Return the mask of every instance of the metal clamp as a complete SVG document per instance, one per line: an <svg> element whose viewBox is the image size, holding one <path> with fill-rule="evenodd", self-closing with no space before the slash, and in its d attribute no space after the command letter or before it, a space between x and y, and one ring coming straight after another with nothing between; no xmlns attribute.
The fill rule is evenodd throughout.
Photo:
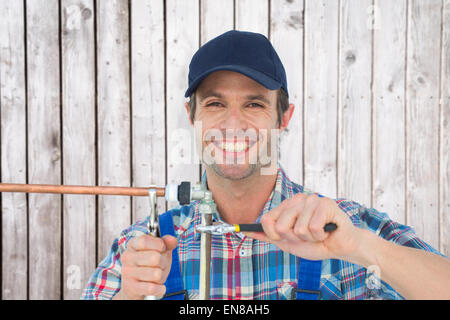
<svg viewBox="0 0 450 320"><path fill-rule="evenodd" d="M157 202L156 189L149 189L150 211L148 224L148 228L149 234L155 237L160 237L159 218L159 216L157 210ZM143 299L148 300L156 300L159 299L155 296L147 296Z"/></svg>
<svg viewBox="0 0 450 320"><path fill-rule="evenodd" d="M211 245L212 235L208 233L202 233L200 241L200 263L199 286L199 298L202 300L210 300L210 282L211 260ZM202 217L202 226L207 227L212 225L212 216L216 209L216 205L212 198L212 193L207 190L198 190L201 195L201 200L199 206L199 211Z"/></svg>
<svg viewBox="0 0 450 320"><path fill-rule="evenodd" d="M154 189L150 189L149 192L150 208L150 212L148 226L149 234L154 235L152 236L158 237L160 236L159 221L159 216L157 210L157 201L156 190Z"/></svg>

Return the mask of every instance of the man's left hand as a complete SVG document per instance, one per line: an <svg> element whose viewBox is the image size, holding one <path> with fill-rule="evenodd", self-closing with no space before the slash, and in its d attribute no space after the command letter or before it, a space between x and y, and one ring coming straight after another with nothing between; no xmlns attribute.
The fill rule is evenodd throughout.
<svg viewBox="0 0 450 320"><path fill-rule="evenodd" d="M360 242L360 230L352 224L349 218L338 206L334 200L323 197L319 197L315 194L309 195L298 193L292 198L284 200L279 206L268 212L261 217L261 223L265 233L246 233L250 237L275 244L280 249L300 257L312 260L333 259L347 259L356 253ZM324 232L324 225L331 222L337 225L337 229L331 232Z"/></svg>

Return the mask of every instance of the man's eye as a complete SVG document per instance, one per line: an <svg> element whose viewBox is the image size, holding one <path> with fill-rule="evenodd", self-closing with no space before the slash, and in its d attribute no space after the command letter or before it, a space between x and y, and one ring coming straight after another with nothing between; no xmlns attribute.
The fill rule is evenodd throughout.
<svg viewBox="0 0 450 320"><path fill-rule="evenodd" d="M212 102L210 103L209 103L205 106L210 107L220 107L223 105L219 102Z"/></svg>
<svg viewBox="0 0 450 320"><path fill-rule="evenodd" d="M260 104L256 103L250 103L248 106L252 108L264 108L264 106Z"/></svg>

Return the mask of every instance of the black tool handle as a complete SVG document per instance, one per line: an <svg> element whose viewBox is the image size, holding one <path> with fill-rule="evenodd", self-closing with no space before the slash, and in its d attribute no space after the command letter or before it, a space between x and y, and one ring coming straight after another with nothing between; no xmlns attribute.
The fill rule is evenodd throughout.
<svg viewBox="0 0 450 320"><path fill-rule="evenodd" d="M264 231L261 224L259 223L255 223L257 224L239 224L239 228L241 232L264 232Z"/></svg>
<svg viewBox="0 0 450 320"><path fill-rule="evenodd" d="M241 232L263 232L263 229L261 224L257 223L258 224L239 224L239 228ZM330 232L335 230L337 229L337 225L334 223L327 223L324 227L324 231L326 232Z"/></svg>
<svg viewBox="0 0 450 320"><path fill-rule="evenodd" d="M178 200L180 205L186 205L190 203L191 193L190 195L191 189L191 187L190 182L184 181L178 186Z"/></svg>
<svg viewBox="0 0 450 320"><path fill-rule="evenodd" d="M337 229L337 225L334 223L327 223L324 227L324 231L327 232L331 232Z"/></svg>

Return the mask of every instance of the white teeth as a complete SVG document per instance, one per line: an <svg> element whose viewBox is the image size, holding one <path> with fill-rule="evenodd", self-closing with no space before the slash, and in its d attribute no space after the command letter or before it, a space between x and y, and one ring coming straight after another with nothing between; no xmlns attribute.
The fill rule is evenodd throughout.
<svg viewBox="0 0 450 320"><path fill-rule="evenodd" d="M245 142L235 142L237 143L229 142L218 142L217 144L219 148L220 148L225 151L230 152L241 152L247 149L249 145Z"/></svg>

